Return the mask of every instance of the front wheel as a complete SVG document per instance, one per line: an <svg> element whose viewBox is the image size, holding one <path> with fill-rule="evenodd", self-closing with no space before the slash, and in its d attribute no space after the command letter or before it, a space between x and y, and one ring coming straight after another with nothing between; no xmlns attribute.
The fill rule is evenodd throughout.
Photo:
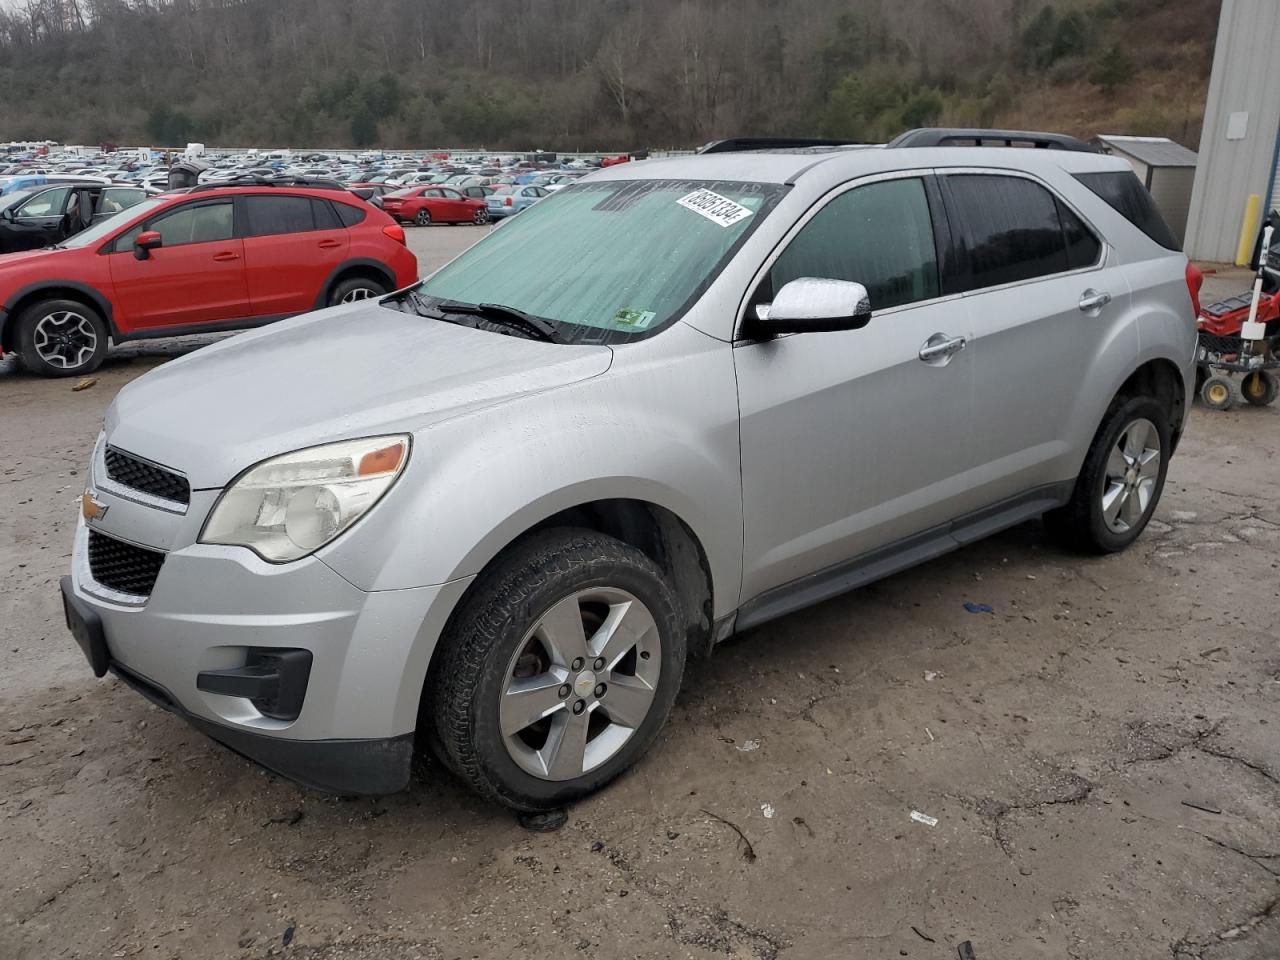
<svg viewBox="0 0 1280 960"><path fill-rule="evenodd" d="M1115 400L1098 430L1076 482L1070 501L1064 506L1045 515L1045 524L1054 537L1071 548L1094 553L1113 553L1127 548L1142 532L1155 509L1163 489L1171 443L1171 433L1167 411L1150 396Z"/></svg>
<svg viewBox="0 0 1280 960"><path fill-rule="evenodd" d="M532 537L482 575L447 631L429 694L437 750L446 764L483 796L524 812L552 809L598 790L636 762L650 745L670 712L683 675L686 646L676 595L656 565L640 551L609 537L587 530L557 529Z"/></svg>
<svg viewBox="0 0 1280 960"><path fill-rule="evenodd" d="M477 225L484 225L490 222L490 217L487 209L483 208L476 210L472 221Z"/></svg>
<svg viewBox="0 0 1280 960"><path fill-rule="evenodd" d="M106 324L96 311L79 302L60 299L52 299L35 304L23 312L18 321L17 336L18 350L24 365L34 373L48 377L68 377L88 374L100 366L107 353L109 336Z"/></svg>
<svg viewBox="0 0 1280 960"><path fill-rule="evenodd" d="M1200 386L1200 396L1204 404L1211 409L1222 411L1229 409L1232 404L1232 390L1230 378L1222 376L1210 376Z"/></svg>

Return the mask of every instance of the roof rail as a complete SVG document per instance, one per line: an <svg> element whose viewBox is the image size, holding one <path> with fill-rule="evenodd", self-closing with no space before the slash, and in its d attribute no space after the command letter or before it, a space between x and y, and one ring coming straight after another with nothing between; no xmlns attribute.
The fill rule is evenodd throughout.
<svg viewBox="0 0 1280 960"><path fill-rule="evenodd" d="M834 139L825 139L778 137L740 137L710 142L695 152L699 154L706 154L787 149L797 149L817 147L833 147L866 145L861 141Z"/></svg>
<svg viewBox="0 0 1280 960"><path fill-rule="evenodd" d="M254 186L269 187L273 186L300 187L346 191L346 187L337 180L289 176L269 177L254 175L243 175L224 180L204 182L188 189L189 193L202 192L224 188Z"/></svg>
<svg viewBox="0 0 1280 960"><path fill-rule="evenodd" d="M1077 138L1060 134L1028 131L970 128L918 128L901 134L886 145L889 148L950 146L988 146L1025 147L1097 153L1102 151Z"/></svg>

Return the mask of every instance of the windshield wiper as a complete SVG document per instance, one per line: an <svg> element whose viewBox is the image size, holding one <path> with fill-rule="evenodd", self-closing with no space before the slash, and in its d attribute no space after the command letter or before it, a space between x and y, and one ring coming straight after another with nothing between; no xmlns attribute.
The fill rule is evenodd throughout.
<svg viewBox="0 0 1280 960"><path fill-rule="evenodd" d="M486 303L472 304L449 300L439 301L435 309L443 313L464 314L479 316L486 320L533 334L536 339L562 344L567 342L558 329L548 320L502 304Z"/></svg>

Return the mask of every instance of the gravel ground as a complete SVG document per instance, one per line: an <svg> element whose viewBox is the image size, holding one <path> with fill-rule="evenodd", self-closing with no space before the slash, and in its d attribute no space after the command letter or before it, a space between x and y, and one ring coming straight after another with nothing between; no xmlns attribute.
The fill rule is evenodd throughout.
<svg viewBox="0 0 1280 960"><path fill-rule="evenodd" d="M954 958L965 940L979 959L1273 960L1280 955L1280 592L1277 587L1280 504L1274 490L1280 409L1195 410L1155 522L1124 556L1083 560L1050 547L1037 522L737 638L691 668L670 725L640 767L573 811L560 833L534 834L466 793L432 762L423 762L409 792L375 800L331 797L299 788L235 756L110 679L95 682L63 627L55 582L66 566L81 471L106 406L120 387L193 341L117 350L90 390L33 378L0 363L0 570L0 650L0 957L297 958L676 958L754 960L825 958ZM480 231L439 227L409 232L427 270ZM965 600L991 604L993 614L967 614ZM1215 277L1219 294L1243 284Z"/></svg>

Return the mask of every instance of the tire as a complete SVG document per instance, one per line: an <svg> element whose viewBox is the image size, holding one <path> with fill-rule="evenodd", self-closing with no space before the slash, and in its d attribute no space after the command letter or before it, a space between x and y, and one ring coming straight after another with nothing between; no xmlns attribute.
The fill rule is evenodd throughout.
<svg viewBox="0 0 1280 960"><path fill-rule="evenodd" d="M32 372L45 377L66 377L86 375L97 369L106 357L110 333L106 324L96 310L78 301L62 299L50 299L35 304L23 311L17 322L17 350L25 367Z"/></svg>
<svg viewBox="0 0 1280 960"><path fill-rule="evenodd" d="M1151 397L1118 397L1112 404L1097 431L1067 505L1045 514L1046 529L1063 545L1082 552L1102 554L1118 552L1128 547L1142 532L1158 504L1166 476L1171 438L1168 411ZM1130 453L1137 455L1137 462L1130 461ZM1154 465L1149 453L1155 449Z"/></svg>
<svg viewBox="0 0 1280 960"><path fill-rule="evenodd" d="M473 218L473 223L476 225L487 225L490 221L488 210L483 208L476 211Z"/></svg>
<svg viewBox="0 0 1280 960"><path fill-rule="evenodd" d="M539 533L518 546L479 578L442 637L439 665L433 668L427 707L437 752L448 767L483 797L527 813L552 809L597 791L635 763L649 747L668 716L680 686L687 648L676 595L655 564L635 548L593 531L562 528ZM629 629L593 632L611 615ZM576 731L584 737L581 755L566 746ZM529 693L516 692L523 682ZM623 689L628 695L610 698Z"/></svg>
<svg viewBox="0 0 1280 960"><path fill-rule="evenodd" d="M330 292L328 302L330 306L383 296L388 292L384 283L364 276L356 276L345 279L334 286Z"/></svg>
<svg viewBox="0 0 1280 960"><path fill-rule="evenodd" d="M1241 382L1240 390L1243 397L1250 404L1256 406L1266 406L1274 402L1277 396L1277 382L1275 376L1264 370L1256 370L1245 375Z"/></svg>
<svg viewBox="0 0 1280 960"><path fill-rule="evenodd" d="M1202 384L1200 390L1200 396L1203 403L1211 409L1224 411L1230 408L1232 404L1232 389L1231 382L1228 378L1221 376L1209 376Z"/></svg>
<svg viewBox="0 0 1280 960"><path fill-rule="evenodd" d="M427 209L423 208L417 212L414 218L414 223L418 226L422 227L429 226L432 221L431 214Z"/></svg>

